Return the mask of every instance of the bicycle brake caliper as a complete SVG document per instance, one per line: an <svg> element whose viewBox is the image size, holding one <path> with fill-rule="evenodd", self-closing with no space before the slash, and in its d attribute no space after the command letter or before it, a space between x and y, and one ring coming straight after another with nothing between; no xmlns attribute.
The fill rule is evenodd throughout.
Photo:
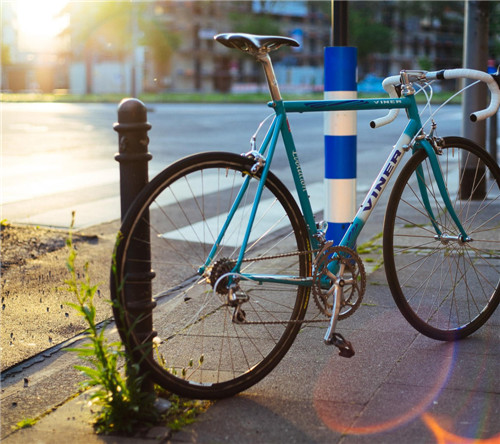
<svg viewBox="0 0 500 444"><path fill-rule="evenodd" d="M265 157L261 155L258 151L254 150L252 150L244 154L244 156L254 161L255 162L251 169L251 173L255 174L264 166L266 161Z"/></svg>

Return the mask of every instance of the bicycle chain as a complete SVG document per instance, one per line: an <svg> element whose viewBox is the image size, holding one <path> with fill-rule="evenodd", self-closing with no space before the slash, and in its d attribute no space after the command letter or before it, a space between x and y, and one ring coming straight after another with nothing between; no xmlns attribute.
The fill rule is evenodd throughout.
<svg viewBox="0 0 500 444"><path fill-rule="evenodd" d="M261 322L253 321L245 321L240 325L276 325L293 324L316 323L324 323L329 322L329 317L324 319L316 319L306 320L308 319L298 320L274 321L259 321ZM257 257L253 258L246 258L241 261L244 262L254 262L266 260L277 259L287 257L304 255L313 254L320 252L322 248L313 250L305 251L298 251L286 253L277 254L277 255ZM235 264L237 260L230 260L225 258L227 264Z"/></svg>
<svg viewBox="0 0 500 444"><path fill-rule="evenodd" d="M326 323L330 321L329 317L324 319L302 320L275 321L269 321L267 322L263 321L259 322L253 321L249 322L245 321L240 325L276 325L293 324L316 323Z"/></svg>
<svg viewBox="0 0 500 444"><path fill-rule="evenodd" d="M298 256L311 254L319 252L322 249L315 249L317 250L303 251L299 251L279 254L271 256L265 256L257 258L251 258L243 259L242 262L253 262L272 259L278 259L284 257L289 257L297 255ZM234 259L233 263L237 263Z"/></svg>
<svg viewBox="0 0 500 444"><path fill-rule="evenodd" d="M331 256L335 253L340 253L347 254L354 263L347 267L353 272L357 267L357 273L352 273L359 276L360 282L356 284L352 292L353 294L349 296L346 302L350 302L354 298L354 304L352 304L348 310L339 315L339 320L347 318L354 313L361 303L366 287L366 275L362 261L354 250L344 247L334 247L329 243L325 243L319 249L307 251L299 251L255 258L244 258L242 262L253 262L295 256L317 253L326 257ZM312 288L313 298L320 311L326 317L323 319L275 321L259 322L253 321L241 323L244 325L276 325L293 324L316 323L324 323L329 322L332 313L328 311L328 305L327 300L323 294L319 281L319 275L323 273L318 269L320 259L319 255L315 261L314 282ZM236 263L236 261L227 260L226 264Z"/></svg>

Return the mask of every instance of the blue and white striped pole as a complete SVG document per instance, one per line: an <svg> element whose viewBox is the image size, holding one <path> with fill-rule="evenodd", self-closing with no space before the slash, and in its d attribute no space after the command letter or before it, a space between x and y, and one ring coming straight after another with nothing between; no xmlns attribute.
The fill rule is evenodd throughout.
<svg viewBox="0 0 500 444"><path fill-rule="evenodd" d="M325 140L325 194L324 219L328 224L326 239L333 241L335 245L339 243L356 213L356 169L357 119L356 111L325 112L324 136ZM324 88L324 96L326 100L349 100L357 98L357 48L343 46L325 47L324 62L324 71L325 75Z"/></svg>

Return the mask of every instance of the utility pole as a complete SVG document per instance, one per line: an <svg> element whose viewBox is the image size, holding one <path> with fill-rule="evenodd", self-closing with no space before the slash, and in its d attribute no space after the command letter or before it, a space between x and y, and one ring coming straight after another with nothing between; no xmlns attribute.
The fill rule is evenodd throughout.
<svg viewBox="0 0 500 444"><path fill-rule="evenodd" d="M488 39L489 9L488 1L465 0L464 46L464 67L477 70L486 71L488 63ZM474 141L482 147L486 147L486 121L471 122L469 116L472 112L487 108L487 89L486 84L482 83L471 88L467 89L464 93L462 110L463 114L463 126L462 130L463 136ZM474 178L474 171L466 172L474 168L464 160L462 167L465 171L464 178L471 177L469 186L462 186L460 193L461 198L466 199L471 195ZM484 197L486 184L484 184L484 190L474 192L475 197L480 198ZM474 81L466 80L468 85ZM470 162L470 164L475 164L475 162Z"/></svg>
<svg viewBox="0 0 500 444"><path fill-rule="evenodd" d="M339 244L353 219L356 213L356 174L357 118L356 111L345 111L343 112L328 112L324 114L325 123L324 127L325 165L325 188L324 219L328 224L326 235L326 240L332 240L335 245ZM357 98L357 48L347 46L348 36L348 0L332 0L332 19L331 46L325 48L324 59L324 96L326 100L351 100ZM338 200L341 195L343 200Z"/></svg>
<svg viewBox="0 0 500 444"><path fill-rule="evenodd" d="M487 71L488 61L488 36L489 8L488 1L467 0L465 3L464 64L465 68L475 69L483 71ZM474 123L470 121L469 116L472 112L487 108L487 88L484 83L464 91L463 114L463 135L484 147L485 145L486 122L484 121ZM473 83L473 80L467 80L467 84Z"/></svg>
<svg viewBox="0 0 500 444"><path fill-rule="evenodd" d="M331 46L347 46L348 36L348 0L332 0L332 21L331 42Z"/></svg>

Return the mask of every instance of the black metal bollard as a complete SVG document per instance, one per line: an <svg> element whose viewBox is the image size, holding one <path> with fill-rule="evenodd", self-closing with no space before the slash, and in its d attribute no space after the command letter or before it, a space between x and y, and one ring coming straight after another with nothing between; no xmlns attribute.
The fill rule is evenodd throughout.
<svg viewBox="0 0 500 444"><path fill-rule="evenodd" d="M148 162L152 159L152 155L148 152L149 139L146 132L152 127L147 121L147 110L144 104L138 99L129 98L121 101L118 107L118 122L113 127L119 136L119 153L114 157L120 164L121 219L123 221L128 210L136 197L148 182ZM132 241L128 249L128 254L138 259L124 271L127 277L123 290L125 294L126 306L122 308L131 316L131 323L135 322L134 332L141 344L152 340L155 335L152 324L152 313L155 303L152 299L152 281L154 274L151 269L151 252L150 248L149 215L147 215L135 230L134 237L138 241ZM145 379L142 390L153 392L153 382ZM127 350L129 354L134 350Z"/></svg>
<svg viewBox="0 0 500 444"><path fill-rule="evenodd" d="M140 100L129 98L122 100L118 107L118 123L114 124L114 130L119 133L119 153L114 157L120 164L120 184L121 206L121 216L123 220L127 211L135 198L148 182L148 161L152 159L152 155L148 151L149 139L146 132L151 129L151 125L147 121L147 110L144 104Z"/></svg>

